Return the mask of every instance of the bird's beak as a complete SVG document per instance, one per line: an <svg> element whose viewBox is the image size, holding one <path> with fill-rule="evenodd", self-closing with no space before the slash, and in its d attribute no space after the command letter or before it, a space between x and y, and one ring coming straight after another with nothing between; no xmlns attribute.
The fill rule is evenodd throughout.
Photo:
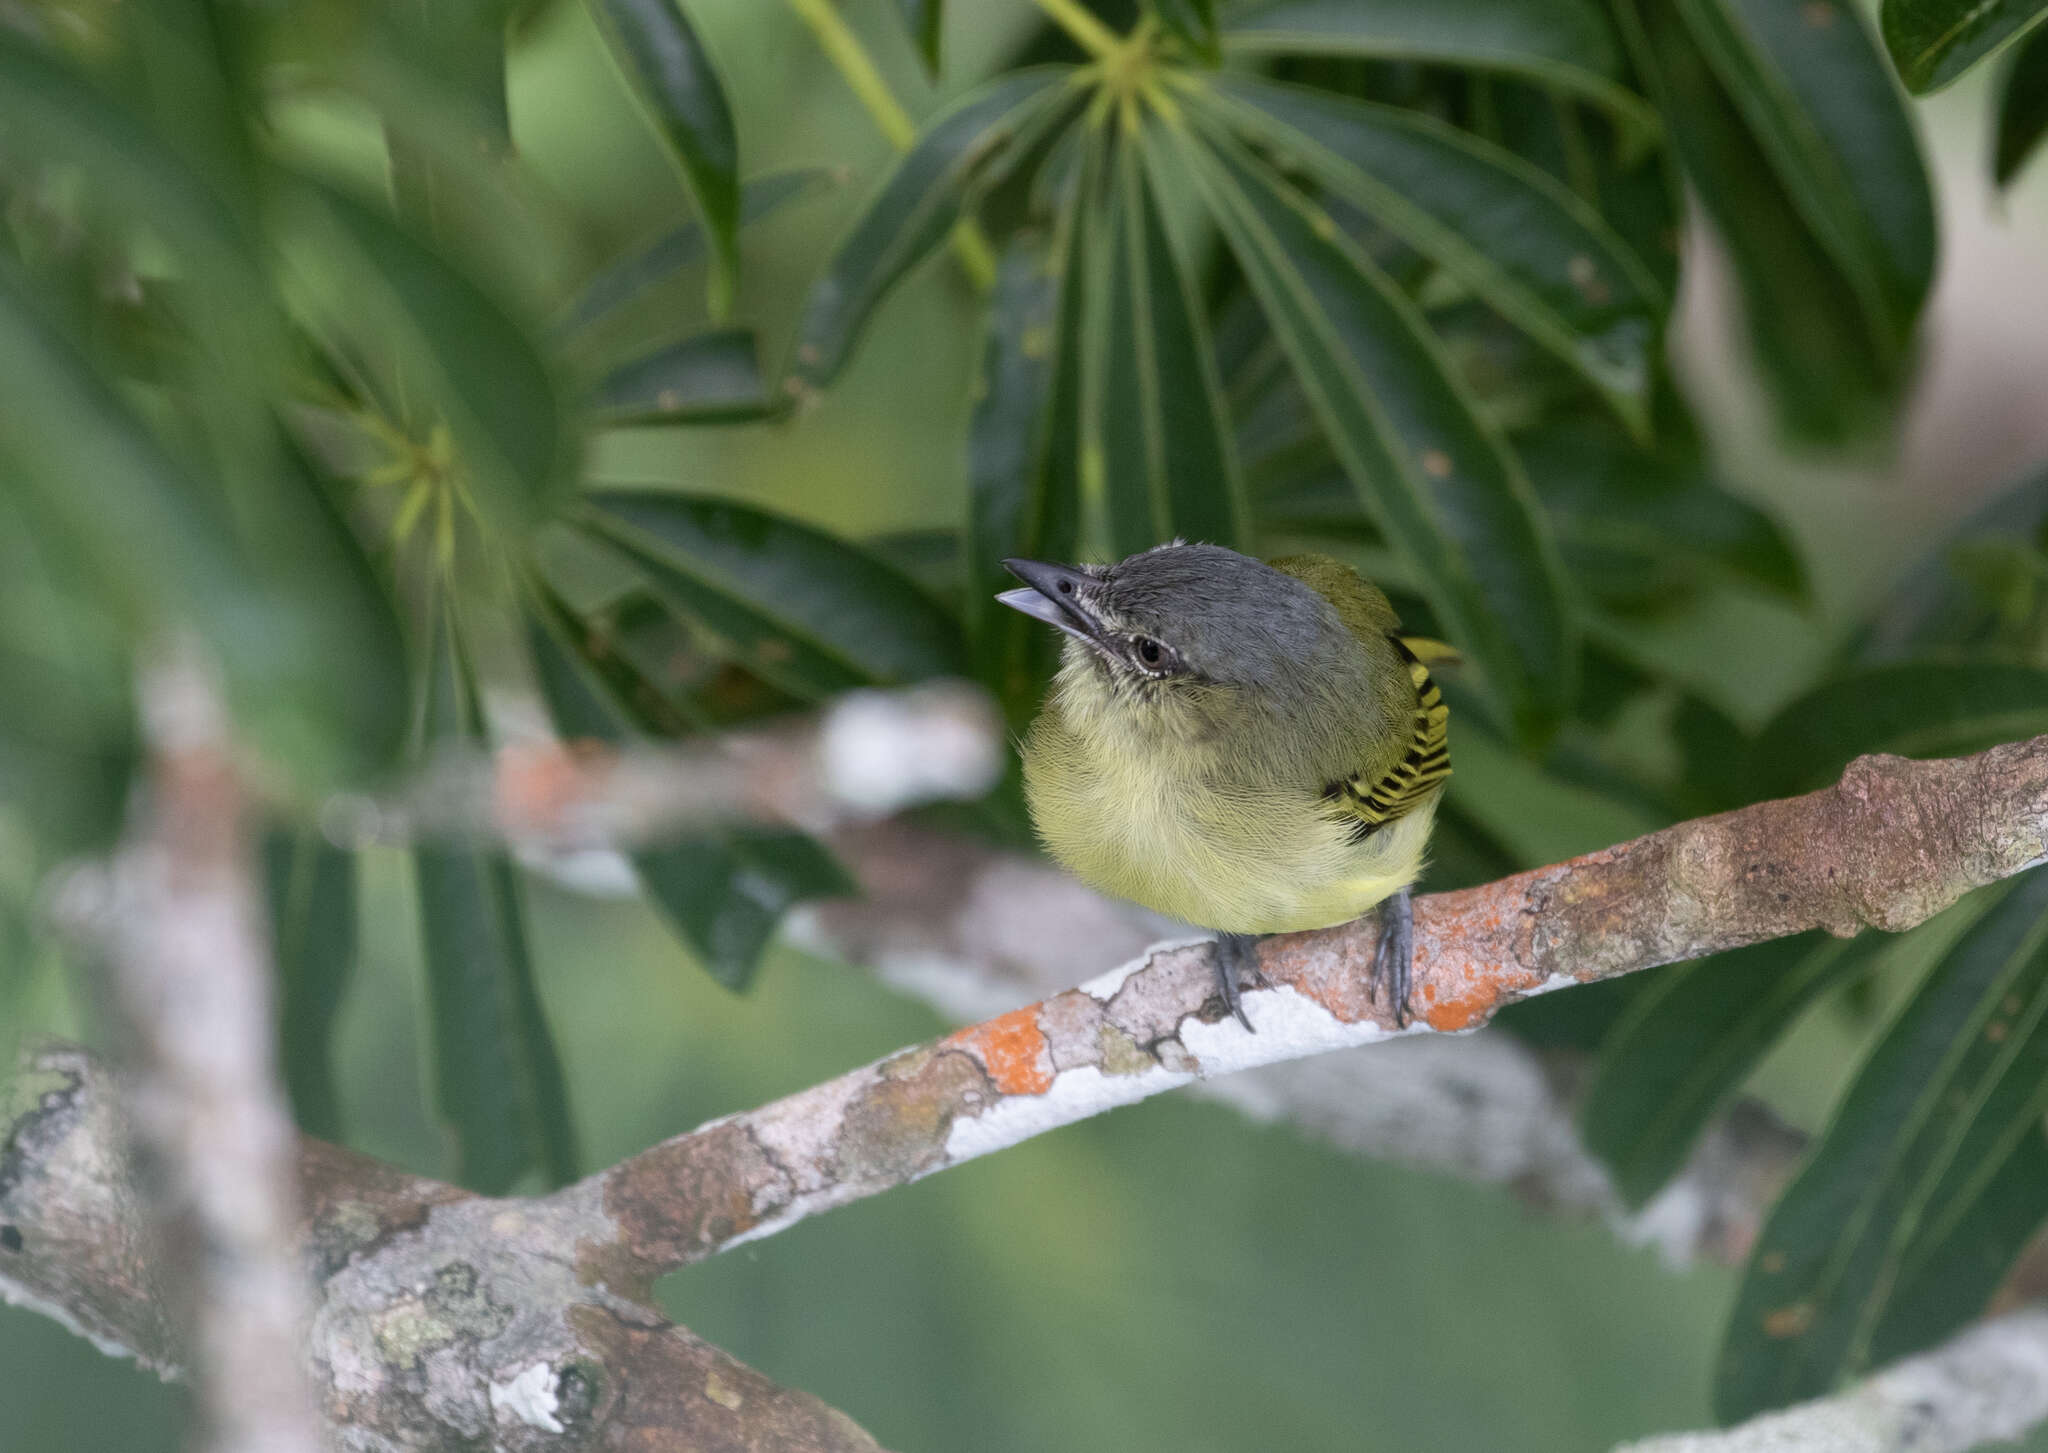
<svg viewBox="0 0 2048 1453"><path fill-rule="evenodd" d="M999 593L994 599L1100 649L1105 646L1102 624L1083 595L1084 588L1093 587L1094 579L1082 570L1058 564L1013 558L1001 561L1005 568L1029 587Z"/></svg>

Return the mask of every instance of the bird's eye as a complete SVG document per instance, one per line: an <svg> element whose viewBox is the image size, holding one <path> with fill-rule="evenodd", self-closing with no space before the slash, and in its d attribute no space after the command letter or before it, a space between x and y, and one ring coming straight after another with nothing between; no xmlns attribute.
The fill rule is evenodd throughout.
<svg viewBox="0 0 2048 1453"><path fill-rule="evenodd" d="M1147 665L1157 665L1163 660L1163 653L1160 644L1150 638L1140 637L1137 642L1138 654Z"/></svg>

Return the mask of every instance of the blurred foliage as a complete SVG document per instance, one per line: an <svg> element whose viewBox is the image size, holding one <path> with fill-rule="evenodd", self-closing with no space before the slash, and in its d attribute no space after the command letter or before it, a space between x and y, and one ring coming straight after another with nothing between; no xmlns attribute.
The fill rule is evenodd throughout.
<svg viewBox="0 0 2048 1453"><path fill-rule="evenodd" d="M1841 0L1290 0L1102 6L1044 0L914 129L861 41L829 5L792 7L901 154L873 186L788 327L766 332L744 302L753 223L824 188L815 168L748 177L716 38L785 19L776 7L710 28L666 0L588 0L583 16L676 183L654 236L623 238L521 159L506 91L507 47L571 5L153 2L0 8L0 910L10 963L37 954L35 885L116 831L135 767L131 663L181 632L209 645L264 783L286 1078L308 1129L348 1137L330 1056L355 960L357 856L320 836L321 803L494 737L493 688L530 682L565 740L673 738L796 709L853 686L972 674L1022 723L1052 666L1046 633L988 603L1001 556L1111 557L1176 536L1339 555L1388 587L1409 623L1457 644L1458 775L1440 827L1435 884L1477 881L1686 817L1826 782L1857 752L1957 753L2048 728L2048 479L2025 483L1928 552L1851 642L1761 721L1640 643L1720 591L1806 605L1808 566L1769 509L1729 493L1664 357L1688 189L1724 241L1774 418L1794 447L1857 445L1894 429L1936 260L1933 200L1898 80L1925 91L2008 45L1995 168L2009 181L2044 131L2042 4L1885 0L1879 37ZM2043 1216L2044 955L2039 875L1983 897L1876 1039L1809 1165L1773 1213L1726 1335L1716 1387L1727 1417L1816 1393L1967 1320ZM451 1144L446 1172L489 1192L577 1173L576 1124L528 927L530 886L502 852L425 843L410 852L427 1092ZM1632 1202L1652 1198L1801 1010L1866 977L1883 944L1795 940L1522 1007L1509 1030L1597 1055L1585 1133ZM979 361L961 395L951 518L905 534L884 480L865 499L769 509L688 477L622 478L623 443L720 426L743 447L820 431L857 458L860 422L831 408L891 295L949 244L980 332L940 342ZM746 988L788 907L850 887L825 847L796 833L731 832L640 852L638 880L686 955L730 989ZM868 18L927 71L953 67L942 0L902 0Z"/></svg>

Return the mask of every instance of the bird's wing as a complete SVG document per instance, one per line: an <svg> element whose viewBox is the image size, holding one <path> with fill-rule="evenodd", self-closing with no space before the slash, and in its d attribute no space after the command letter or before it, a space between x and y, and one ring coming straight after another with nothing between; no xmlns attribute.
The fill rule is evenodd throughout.
<svg viewBox="0 0 2048 1453"><path fill-rule="evenodd" d="M1393 638L1416 689L1416 706L1408 746L1401 760L1392 768L1374 778L1354 777L1334 786L1333 794L1369 828L1397 819L1416 807L1451 774L1447 733L1449 711L1426 667L1399 638Z"/></svg>
<svg viewBox="0 0 2048 1453"><path fill-rule="evenodd" d="M1269 560L1272 567L1297 578L1329 600L1348 629L1370 648L1382 642L1391 645L1415 686L1415 706L1410 735L1404 754L1388 770L1364 773L1328 787L1325 795L1357 818L1362 833L1399 818L1418 806L1450 775L1447 734L1449 711L1424 662L1457 660L1454 649L1426 638L1402 638L1397 617L1383 593L1342 562L1325 555L1303 554Z"/></svg>

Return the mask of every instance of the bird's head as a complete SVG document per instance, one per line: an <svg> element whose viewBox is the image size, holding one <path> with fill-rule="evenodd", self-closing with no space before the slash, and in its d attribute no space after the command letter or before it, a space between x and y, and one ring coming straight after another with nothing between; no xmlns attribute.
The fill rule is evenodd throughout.
<svg viewBox="0 0 2048 1453"><path fill-rule="evenodd" d="M1226 547L1178 542L1142 552L1110 565L1071 566L1018 559L1002 562L1025 586L997 596L1001 602L1059 629L1069 637L1060 689L1071 707L1150 709L1164 724L1182 731L1226 708L1235 720L1250 722L1318 713L1335 700L1358 700L1371 664L1328 600L1300 580Z"/></svg>

